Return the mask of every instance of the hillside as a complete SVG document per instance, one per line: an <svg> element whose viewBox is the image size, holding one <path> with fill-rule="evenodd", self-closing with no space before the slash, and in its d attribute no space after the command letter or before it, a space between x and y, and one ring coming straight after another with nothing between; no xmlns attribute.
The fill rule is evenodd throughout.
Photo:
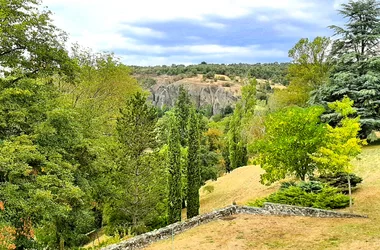
<svg viewBox="0 0 380 250"><path fill-rule="evenodd" d="M355 202L353 208L354 212L368 215L370 219L326 219L295 217L257 216L241 215L235 216L229 220L220 220L195 228L175 237L174 242L167 240L156 243L146 249L152 250L171 249L302 249L380 249L380 226L378 222L380 218L379 208L380 204L380 146L369 146L364 149L359 160L355 160L356 167L355 172L364 179L358 190L353 194ZM239 205L253 198L262 196L274 190L275 186L268 188L258 183L260 171L258 167L246 167L237 170L228 175L221 177L218 181L206 184L214 186L214 192L207 194L202 193L201 200L201 211L205 212L231 203L231 199L235 199ZM225 196L221 194L225 191Z"/></svg>

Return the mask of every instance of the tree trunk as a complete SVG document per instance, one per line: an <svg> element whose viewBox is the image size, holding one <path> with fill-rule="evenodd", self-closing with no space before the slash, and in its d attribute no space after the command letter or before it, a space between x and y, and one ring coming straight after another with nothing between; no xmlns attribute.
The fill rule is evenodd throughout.
<svg viewBox="0 0 380 250"><path fill-rule="evenodd" d="M353 213L352 204L352 198L351 185L350 176L348 173L347 178L348 182L349 194L349 203L350 213Z"/></svg>

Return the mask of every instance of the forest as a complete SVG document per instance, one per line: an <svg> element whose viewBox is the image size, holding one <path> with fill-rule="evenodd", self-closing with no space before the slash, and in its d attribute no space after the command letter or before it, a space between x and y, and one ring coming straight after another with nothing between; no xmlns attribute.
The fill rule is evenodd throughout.
<svg viewBox="0 0 380 250"><path fill-rule="evenodd" d="M290 63L242 64L212 64L157 66L148 67L126 66L113 53L93 51L76 44L67 49L68 34L53 24L51 11L42 8L39 0L0 0L0 249L78 249L90 241L89 233L102 229L109 235L121 237L140 234L182 220L182 210L186 208L186 219L199 215L199 189L207 180L213 180L240 167L252 164L260 165L265 172L260 179L265 186L290 177L296 181L285 183L282 190L264 199L268 201L324 208L338 208L350 206L351 201L346 184L354 186L361 181L352 171L351 160L359 155L363 146L375 140L373 133L380 130L380 53L378 47L380 39L380 5L375 0L353 1L342 5L338 14L347 21L343 27L329 26L336 34L332 37L301 38L289 51ZM174 75L219 74L242 77L241 98L230 111L218 116L208 117L192 103L185 88L180 88L178 100L172 109L160 110L147 101L150 93L135 79L135 75ZM256 79L264 79L283 84L286 88L270 90L268 103L257 98L261 86ZM344 185L329 185L324 181L331 177L343 179ZM292 197L305 195L306 199L288 200ZM262 199L254 204L260 206Z"/></svg>

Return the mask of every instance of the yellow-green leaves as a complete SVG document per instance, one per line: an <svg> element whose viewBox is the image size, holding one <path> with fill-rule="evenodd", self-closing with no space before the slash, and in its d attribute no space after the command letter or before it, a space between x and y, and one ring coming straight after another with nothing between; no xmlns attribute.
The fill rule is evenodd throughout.
<svg viewBox="0 0 380 250"><path fill-rule="evenodd" d="M341 171L348 172L352 169L351 160L361 152L361 147L366 144L366 140L362 140L357 137L360 129L359 117L351 118L348 116L357 112L352 108L353 102L348 97L344 97L342 101L336 101L329 104L329 107L335 111L343 117L339 124L335 127L327 125L327 136L325 145L316 152L310 156L318 166L318 170L320 173L333 172L337 172Z"/></svg>

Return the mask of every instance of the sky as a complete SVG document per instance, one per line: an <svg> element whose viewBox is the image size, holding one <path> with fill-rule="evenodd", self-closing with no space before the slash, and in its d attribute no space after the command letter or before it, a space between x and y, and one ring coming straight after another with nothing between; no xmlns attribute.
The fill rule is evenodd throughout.
<svg viewBox="0 0 380 250"><path fill-rule="evenodd" d="M300 38L307 38L312 39L317 36L331 36L332 32L327 26L334 24L341 25L343 21L336 11L345 0L193 0L189 1L175 0L43 0L43 5L48 7L52 11L54 24L69 34L69 43L78 43L82 46L90 48L96 52L106 51L113 52L124 64L146 66L180 64L197 64L203 61L210 63L248 63L287 62L291 60L288 56L288 50L293 47Z"/></svg>

